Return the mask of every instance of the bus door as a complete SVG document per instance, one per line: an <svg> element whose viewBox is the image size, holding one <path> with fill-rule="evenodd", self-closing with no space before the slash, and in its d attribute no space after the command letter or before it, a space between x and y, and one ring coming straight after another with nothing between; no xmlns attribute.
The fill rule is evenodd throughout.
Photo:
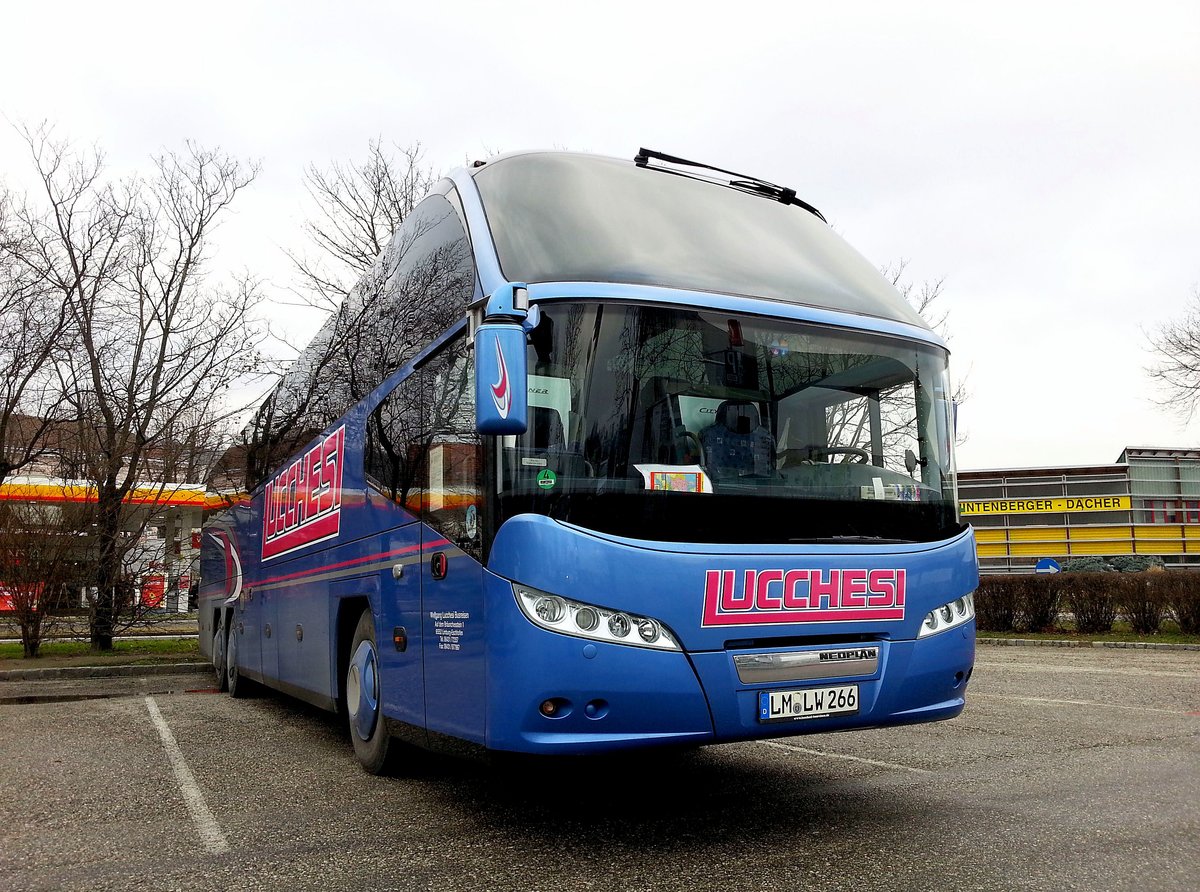
<svg viewBox="0 0 1200 892"><path fill-rule="evenodd" d="M482 533L481 441L474 427L472 366L465 334L454 339L411 373L367 415L365 473L381 496L421 521L398 527L376 543L378 552L393 556L395 576L381 579L379 632L386 641L403 629L404 649L380 647L386 714L416 726L481 742L484 738L484 683Z"/></svg>
<svg viewBox="0 0 1200 892"><path fill-rule="evenodd" d="M480 743L484 743L485 689L483 567L472 555L460 548L435 529L424 525L422 573L426 720L429 731L451 735Z"/></svg>
<svg viewBox="0 0 1200 892"><path fill-rule="evenodd" d="M485 671L482 546L482 442L474 427L474 378L466 337L459 337L421 369L426 420L432 427L428 445L423 503L421 582L422 586L426 721L428 730L484 743Z"/></svg>
<svg viewBox="0 0 1200 892"><path fill-rule="evenodd" d="M425 696L423 676L422 583L420 544L421 524L413 522L392 530L376 543L373 551L387 556L388 565L379 572L375 589L378 593L379 617L376 632L379 656L383 678L383 708L387 715L418 728L425 725ZM362 593L346 590L346 596Z"/></svg>

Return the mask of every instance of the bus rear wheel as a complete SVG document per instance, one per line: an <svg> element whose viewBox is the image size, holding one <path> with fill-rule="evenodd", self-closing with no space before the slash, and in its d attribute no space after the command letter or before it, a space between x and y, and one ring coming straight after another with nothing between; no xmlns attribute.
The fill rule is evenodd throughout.
<svg viewBox="0 0 1200 892"><path fill-rule="evenodd" d="M358 621L352 642L345 684L346 711L350 733L356 757L365 771L375 775L384 773L391 741L381 709L381 683L373 616L369 609L363 611Z"/></svg>
<svg viewBox="0 0 1200 892"><path fill-rule="evenodd" d="M223 617L219 615L214 623L214 628L212 644L212 660L217 681L217 690L223 692L228 690L228 682L226 664L226 649L227 633Z"/></svg>
<svg viewBox="0 0 1200 892"><path fill-rule="evenodd" d="M239 670L237 656L238 631L231 619L226 639L225 656L225 673L226 689L231 697L240 699L249 695L251 684L250 680L242 676Z"/></svg>

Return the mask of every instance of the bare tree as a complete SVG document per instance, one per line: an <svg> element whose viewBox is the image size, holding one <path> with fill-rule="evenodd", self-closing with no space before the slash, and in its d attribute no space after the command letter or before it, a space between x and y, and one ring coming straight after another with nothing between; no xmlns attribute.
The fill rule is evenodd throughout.
<svg viewBox="0 0 1200 892"><path fill-rule="evenodd" d="M6 503L0 506L0 599L18 627L25 657L37 657L44 639L50 635L61 618L61 609L71 601L71 594L79 576L78 561L77 506L36 503Z"/></svg>
<svg viewBox="0 0 1200 892"><path fill-rule="evenodd" d="M1159 404L1174 411L1186 422L1191 420L1200 402L1200 286L1196 286L1180 318L1168 321L1148 336L1158 360L1148 371L1151 377L1156 380L1164 395Z"/></svg>
<svg viewBox="0 0 1200 892"><path fill-rule="evenodd" d="M416 268L405 260L428 227L410 227L401 243L392 237L436 182L437 176L423 165L420 143L386 149L378 139L369 142L366 160L335 163L326 170L311 164L306 171L306 186L314 206L314 214L303 226L311 244L307 252L287 252L295 267L299 303L328 314L324 324L297 360L279 374L280 384L268 395L239 439L216 464L213 476L215 486L254 488L284 459L379 383L441 319L413 319L395 299L397 294L412 295L409 306L421 306L416 292L432 287L446 287L445 278L459 276L463 258L434 258Z"/></svg>
<svg viewBox="0 0 1200 892"><path fill-rule="evenodd" d="M16 214L26 240L24 262L62 298L78 344L61 365L68 401L79 428L95 498L96 555L93 576L97 594L91 633L93 647L111 649L118 588L126 582L129 551L137 540L126 503L138 484L156 478L166 492L163 467L153 467L150 459L173 443L193 439L182 430L198 421L210 427L237 409L224 403L230 385L258 370L258 336L252 315L259 300L258 284L245 275L226 286L208 285L206 263L209 238L221 215L258 172L225 154L189 143L182 154L168 153L154 159L154 174L149 180L106 181L100 152L76 156L44 126L23 132L42 188L42 208L23 207Z"/></svg>
<svg viewBox="0 0 1200 892"><path fill-rule="evenodd" d="M918 284L904 277L909 261L902 259L881 268L882 273L927 323L932 328L948 343L951 339L949 324L949 310L937 303L943 297L945 278L927 279ZM970 398L970 392L967 386L969 370L959 374L953 382L952 403L955 407L962 405ZM959 446L967 440L967 435L956 427L955 434L956 441Z"/></svg>
<svg viewBox="0 0 1200 892"><path fill-rule="evenodd" d="M28 232L20 225L12 196L0 191L0 482L41 458L51 447L55 427L62 419L63 402L53 362L67 351L68 323L67 306L61 295L44 279L38 265L27 262L30 245Z"/></svg>
<svg viewBox="0 0 1200 892"><path fill-rule="evenodd" d="M949 312L940 306L934 306L942 296L945 279L941 278L915 283L905 277L909 263L906 258L881 267L881 272L925 321L945 339L949 340L948 320Z"/></svg>
<svg viewBox="0 0 1200 892"><path fill-rule="evenodd" d="M438 176L422 163L423 151L419 142L387 150L378 138L369 142L366 160L335 163L325 170L311 164L305 171L306 188L316 207L315 215L303 225L313 252L306 254L288 252L299 280L298 293L305 304L334 313L375 262L405 218L434 185Z"/></svg>

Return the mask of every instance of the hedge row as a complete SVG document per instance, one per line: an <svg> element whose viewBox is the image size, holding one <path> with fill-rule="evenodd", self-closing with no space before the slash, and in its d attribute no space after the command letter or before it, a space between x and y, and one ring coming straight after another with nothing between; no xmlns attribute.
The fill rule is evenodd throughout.
<svg viewBox="0 0 1200 892"><path fill-rule="evenodd" d="M1140 573L1071 573L989 576L982 577L975 598L978 629L988 631L1055 631L1061 613L1073 614L1075 631L1091 634L1110 632L1117 617L1125 619L1136 633L1151 634L1158 632L1164 619L1173 618L1185 634L1200 634L1200 572L1180 571L1163 571Z"/></svg>

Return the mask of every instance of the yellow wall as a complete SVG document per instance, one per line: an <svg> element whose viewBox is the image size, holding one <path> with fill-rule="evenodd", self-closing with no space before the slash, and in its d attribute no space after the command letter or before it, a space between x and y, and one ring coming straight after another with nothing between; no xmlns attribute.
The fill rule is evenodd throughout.
<svg viewBox="0 0 1200 892"><path fill-rule="evenodd" d="M1098 526L1059 527L980 528L975 530L979 558L1028 557L1067 558L1088 555L1132 555L1200 554L1200 526L1183 524L1119 524Z"/></svg>

